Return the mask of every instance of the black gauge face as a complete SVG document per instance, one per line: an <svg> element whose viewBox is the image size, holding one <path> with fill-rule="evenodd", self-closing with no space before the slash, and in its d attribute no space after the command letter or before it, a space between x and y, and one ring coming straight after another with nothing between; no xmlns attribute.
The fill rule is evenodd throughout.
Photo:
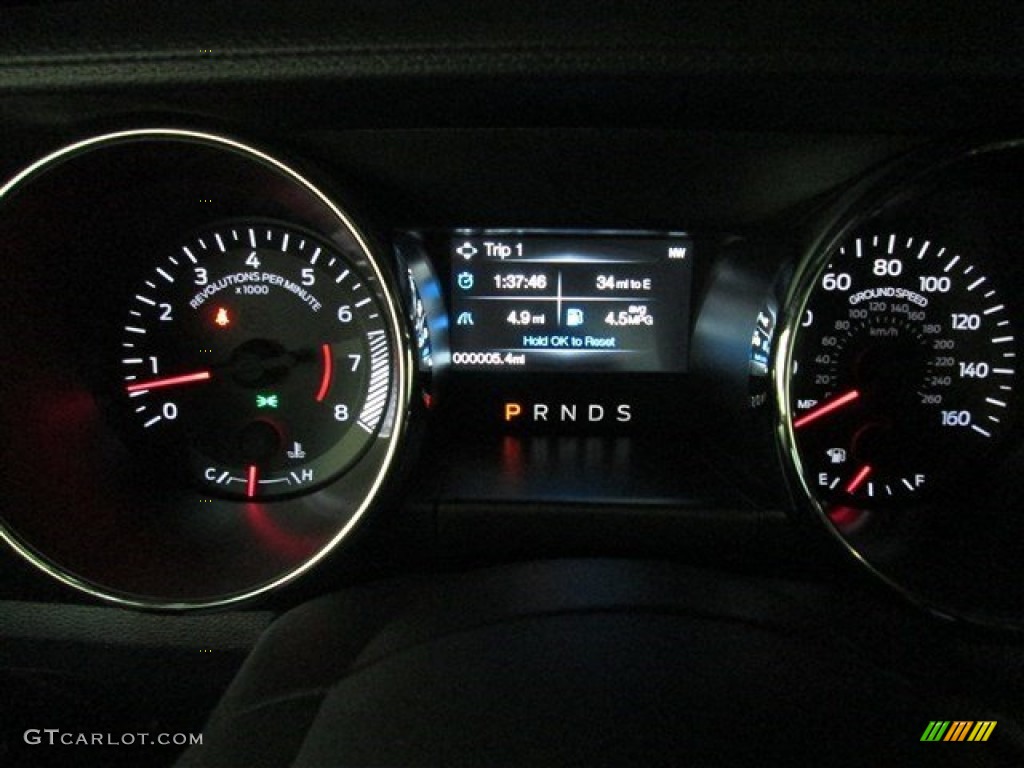
<svg viewBox="0 0 1024 768"><path fill-rule="evenodd" d="M381 424L392 383L390 340L371 277L335 248L304 232L277 224L231 223L201 233L163 257L131 297L122 339L123 387L127 405L142 437L169 448L168 457L180 448L190 475L205 492L239 498L271 498L308 491L343 473L371 443Z"/></svg>
<svg viewBox="0 0 1024 768"><path fill-rule="evenodd" d="M910 233L878 232L849 238L832 256L810 296L794 337L789 405L795 444L806 485L819 500L862 508L883 506L938 491L989 451L1009 426L1017 367L1015 329L995 281L976 257Z"/></svg>

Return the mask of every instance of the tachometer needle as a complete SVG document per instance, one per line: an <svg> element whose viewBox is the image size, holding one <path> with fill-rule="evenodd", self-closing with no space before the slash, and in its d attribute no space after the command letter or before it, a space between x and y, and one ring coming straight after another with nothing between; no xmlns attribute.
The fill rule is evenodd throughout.
<svg viewBox="0 0 1024 768"><path fill-rule="evenodd" d="M136 383L126 386L126 392L131 393L146 390L180 385L208 380L211 378L211 371L201 371L194 373L155 379Z"/></svg>
<svg viewBox="0 0 1024 768"><path fill-rule="evenodd" d="M798 429L811 423L841 408L858 399L860 396L859 390L852 390L833 399L809 411L793 422L794 429Z"/></svg>
<svg viewBox="0 0 1024 768"><path fill-rule="evenodd" d="M855 493L856 491L872 473L872 467L869 465L864 465L850 481L844 489L846 493L851 494Z"/></svg>
<svg viewBox="0 0 1024 768"><path fill-rule="evenodd" d="M247 496L253 498L256 494L258 479L258 471L256 465L249 465L247 473Z"/></svg>

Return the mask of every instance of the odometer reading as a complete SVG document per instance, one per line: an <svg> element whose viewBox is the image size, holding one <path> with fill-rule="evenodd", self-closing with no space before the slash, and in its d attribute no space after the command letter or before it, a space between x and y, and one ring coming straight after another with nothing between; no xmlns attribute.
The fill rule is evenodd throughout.
<svg viewBox="0 0 1024 768"><path fill-rule="evenodd" d="M207 491L243 498L267 498L308 490L340 474L364 452L380 427L391 385L390 342L378 300L370 287L371 279L339 251L307 233L274 224L227 224L200 234L163 259L133 295L122 341L123 390L130 410L145 438L185 448L194 480Z"/></svg>
<svg viewBox="0 0 1024 768"><path fill-rule="evenodd" d="M819 499L856 506L873 506L931 490L969 460L982 454L1008 424L1016 369L1016 339L1009 312L982 266L966 254L921 237L896 232L851 237L835 252L816 282L794 337L789 404L795 441L806 483Z"/></svg>

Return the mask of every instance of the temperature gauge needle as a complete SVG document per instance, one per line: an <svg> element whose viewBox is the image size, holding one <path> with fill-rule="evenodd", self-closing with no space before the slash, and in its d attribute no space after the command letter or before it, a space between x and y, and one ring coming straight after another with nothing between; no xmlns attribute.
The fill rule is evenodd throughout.
<svg viewBox="0 0 1024 768"><path fill-rule="evenodd" d="M258 479L258 471L256 465L249 465L247 472L247 496L253 498L256 494Z"/></svg>
<svg viewBox="0 0 1024 768"><path fill-rule="evenodd" d="M130 393L153 389L168 387L209 380L212 377L210 371L201 371L199 372L169 377L160 378L136 383L126 386L126 391Z"/></svg>
<svg viewBox="0 0 1024 768"><path fill-rule="evenodd" d="M799 429L851 403L860 397L859 391L855 390L851 391L832 399L821 405L809 411L793 422L793 429Z"/></svg>

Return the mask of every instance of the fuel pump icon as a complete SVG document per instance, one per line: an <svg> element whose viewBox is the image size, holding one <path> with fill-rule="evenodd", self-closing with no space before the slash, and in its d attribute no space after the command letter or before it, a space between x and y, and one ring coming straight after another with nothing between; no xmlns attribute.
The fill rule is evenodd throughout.
<svg viewBox="0 0 1024 768"><path fill-rule="evenodd" d="M826 452L832 464L841 464L846 462L847 456L846 449L835 447L827 450Z"/></svg>

